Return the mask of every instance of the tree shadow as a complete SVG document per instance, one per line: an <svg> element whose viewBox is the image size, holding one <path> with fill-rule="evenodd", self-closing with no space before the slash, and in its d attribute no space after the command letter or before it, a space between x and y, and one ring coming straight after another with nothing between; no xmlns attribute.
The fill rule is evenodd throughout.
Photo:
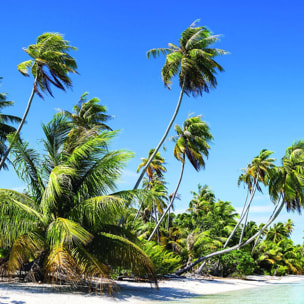
<svg viewBox="0 0 304 304"><path fill-rule="evenodd" d="M0 304L27 304L25 303L27 302L23 301L10 300L10 297L2 297L4 296L0 297Z"/></svg>

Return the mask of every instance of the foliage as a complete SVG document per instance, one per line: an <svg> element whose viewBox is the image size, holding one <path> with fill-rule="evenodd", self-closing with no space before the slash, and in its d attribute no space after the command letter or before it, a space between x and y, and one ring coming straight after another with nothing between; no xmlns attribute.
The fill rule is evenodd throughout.
<svg viewBox="0 0 304 304"><path fill-rule="evenodd" d="M86 132L77 132L78 136L74 136L75 128L79 130L78 120L73 120L59 112L49 124L43 125L45 154L39 154L26 143L19 139L13 144L13 153L15 157L13 163L19 177L28 184L28 193L21 193L5 189L0 189L0 198L2 203L0 207L0 247L9 249L10 253L8 265L9 272L13 274L26 263L36 260L42 270L45 280L57 280L62 278L76 285L82 281L83 275L88 279L95 277L103 278L99 283L105 282L109 277L110 270L109 265L113 267L122 265L141 275L147 274L153 277L153 265L149 258L134 242L134 238L117 225L119 218L124 212L128 200L144 195L144 191L122 191L116 192L116 182L119 177L126 162L133 154L122 150L112 151L108 148L110 142L118 132L101 129L92 125L86 128ZM94 107L95 103L90 103L87 108Z"/></svg>
<svg viewBox="0 0 304 304"><path fill-rule="evenodd" d="M255 269L255 265L254 260L250 255L250 254L241 250L237 250L239 251L234 251L226 254L222 256L220 256L219 260L221 264L224 278L225 277L230 275L241 277L245 275L249 275L252 274Z"/></svg>
<svg viewBox="0 0 304 304"><path fill-rule="evenodd" d="M76 73L77 65L75 59L68 54L72 50L76 50L76 48L70 45L68 41L64 40L62 35L58 33L44 33L37 38L36 44L29 45L28 48L24 48L24 50L32 59L23 62L18 65L18 71L27 77L31 73L35 79L34 88L36 93L42 98L42 92L48 92L52 97L51 85L63 90L67 87L70 87L72 83L68 75L70 73Z"/></svg>
<svg viewBox="0 0 304 304"><path fill-rule="evenodd" d="M155 266L155 272L162 275L174 272L179 266L180 268L181 259L178 255L165 249L161 246L151 241L150 242L146 242L144 243L144 247L143 249L152 261Z"/></svg>
<svg viewBox="0 0 304 304"><path fill-rule="evenodd" d="M11 124L15 123L19 123L21 120L19 117L2 113L2 110L7 107L13 106L14 103L11 101L7 101L6 98L7 94L5 93L0 93L0 160L5 153L6 153L7 149L6 142L8 134L15 132L16 130ZM3 167L4 169L8 169L7 164L4 163Z"/></svg>

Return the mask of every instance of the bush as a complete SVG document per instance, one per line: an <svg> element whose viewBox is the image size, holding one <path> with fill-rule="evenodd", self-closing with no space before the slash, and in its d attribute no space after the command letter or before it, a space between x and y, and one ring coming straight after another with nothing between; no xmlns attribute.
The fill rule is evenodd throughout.
<svg viewBox="0 0 304 304"><path fill-rule="evenodd" d="M152 261L155 267L155 270L156 274L162 274L160 275L171 273L175 271L180 265L181 261L180 257L174 253L166 250L161 246L153 242L145 242L143 248L142 248Z"/></svg>
<svg viewBox="0 0 304 304"><path fill-rule="evenodd" d="M288 272L288 267L286 266L279 266L274 273L274 275L281 276L283 276L287 274Z"/></svg>
<svg viewBox="0 0 304 304"><path fill-rule="evenodd" d="M254 260L250 255L249 253L239 250L238 250L226 254L222 256L220 256L220 261L222 268L223 276L225 277L229 275L235 276L239 276L248 275L252 274L255 268L255 265Z"/></svg>

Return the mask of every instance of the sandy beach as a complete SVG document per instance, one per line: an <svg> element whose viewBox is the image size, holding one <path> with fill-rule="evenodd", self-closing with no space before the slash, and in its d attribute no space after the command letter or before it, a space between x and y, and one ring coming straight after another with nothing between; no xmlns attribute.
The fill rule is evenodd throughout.
<svg viewBox="0 0 304 304"><path fill-rule="evenodd" d="M49 285L39 284L0 283L0 304L46 304L63 303L84 304L88 303L92 304L99 303L107 304L120 303L132 303L136 304L143 303L151 303L159 301L173 301L187 299L200 295L215 294L231 291L262 286L269 286L277 284L288 283L304 280L304 276L271 277L263 276L251 276L246 280L216 278L212 280L205 280L189 278L185 278L165 280L159 281L159 289L157 289L149 283L117 282L121 292L116 293L114 297L106 295L95 295L95 293L88 294L82 292L62 291Z"/></svg>

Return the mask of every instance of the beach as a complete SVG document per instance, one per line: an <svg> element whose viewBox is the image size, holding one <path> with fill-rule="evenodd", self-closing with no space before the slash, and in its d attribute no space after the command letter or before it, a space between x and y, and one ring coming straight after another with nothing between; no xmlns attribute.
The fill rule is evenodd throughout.
<svg viewBox="0 0 304 304"><path fill-rule="evenodd" d="M304 280L304 276L291 276L281 277L259 276L249 276L246 280L225 278L215 278L211 280L203 280L196 278L179 278L160 280L158 289L149 283L126 282L122 281L116 282L119 287L120 291L116 292L114 296L104 295L67 290L61 290L61 288L50 285L42 284L22 283L0 283L0 304L9 304L13 303L24 304L46 304L63 303L84 304L88 303L92 304L99 303L107 304L120 303L132 303L136 304L143 303L150 303L162 301L173 301L187 299L201 295L206 295L217 294L225 292L251 288L262 286L271 286L279 284L284 284Z"/></svg>

